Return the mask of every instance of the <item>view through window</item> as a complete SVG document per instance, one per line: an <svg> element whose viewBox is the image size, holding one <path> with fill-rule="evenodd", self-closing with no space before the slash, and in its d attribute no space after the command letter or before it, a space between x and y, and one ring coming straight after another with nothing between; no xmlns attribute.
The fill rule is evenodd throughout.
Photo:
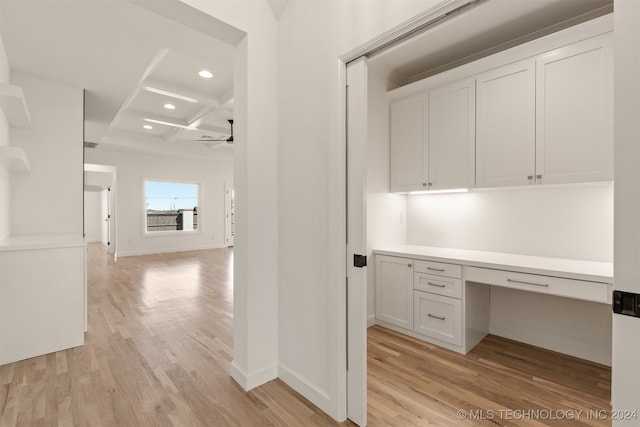
<svg viewBox="0 0 640 427"><path fill-rule="evenodd" d="M193 231L198 230L198 205L199 185L190 183L179 183L152 181L144 181L146 230L147 233L174 231Z"/></svg>

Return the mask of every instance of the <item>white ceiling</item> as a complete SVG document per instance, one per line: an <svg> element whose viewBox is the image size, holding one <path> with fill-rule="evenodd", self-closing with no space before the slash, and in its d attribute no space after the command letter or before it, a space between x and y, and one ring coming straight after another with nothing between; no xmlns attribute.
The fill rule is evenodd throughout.
<svg viewBox="0 0 640 427"><path fill-rule="evenodd" d="M209 150L217 155L232 152L232 145L192 141L203 137L226 139L231 131L228 120L233 118L233 46L124 0L1 0L0 5L0 30L12 70L31 74L81 87L86 89L85 141L98 142L98 148L113 147L165 153ZM203 69L209 69L215 77L203 80L197 73ZM162 106L168 102L177 108L171 111ZM177 125L149 123L149 119ZM153 126L152 130L143 129L144 123Z"/></svg>

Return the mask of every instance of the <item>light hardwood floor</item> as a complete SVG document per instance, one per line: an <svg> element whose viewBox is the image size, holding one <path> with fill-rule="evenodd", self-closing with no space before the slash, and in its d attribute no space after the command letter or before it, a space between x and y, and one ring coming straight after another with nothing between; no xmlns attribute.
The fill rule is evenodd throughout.
<svg viewBox="0 0 640 427"><path fill-rule="evenodd" d="M325 426L354 424L335 422L278 379L246 393L228 375L232 356L232 250L225 249L122 258L115 262L98 246L90 244L88 276L89 327L85 346L10 364L0 367L0 426ZM369 425L415 426L424 425L610 425L609 419L588 420L585 415L571 423L557 421L505 419L518 413L499 413L499 409L609 409L610 370L605 367L495 337L489 337L465 357L378 327L369 329ZM461 420L456 414L460 410L495 410L493 420Z"/></svg>

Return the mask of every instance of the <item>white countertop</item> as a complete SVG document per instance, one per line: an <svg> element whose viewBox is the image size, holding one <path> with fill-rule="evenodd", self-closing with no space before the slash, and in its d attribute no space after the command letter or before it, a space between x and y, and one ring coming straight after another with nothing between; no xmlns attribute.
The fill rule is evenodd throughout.
<svg viewBox="0 0 640 427"><path fill-rule="evenodd" d="M86 246L82 235L72 234L48 234L46 235L22 235L10 236L0 241L0 252L4 252L26 250L45 249L75 247L81 247Z"/></svg>
<svg viewBox="0 0 640 427"><path fill-rule="evenodd" d="M379 254L454 263L470 266L513 271L590 281L613 283L613 263L571 259L533 256L505 253L458 249L410 245L397 245L399 246L383 247L374 249L374 253Z"/></svg>

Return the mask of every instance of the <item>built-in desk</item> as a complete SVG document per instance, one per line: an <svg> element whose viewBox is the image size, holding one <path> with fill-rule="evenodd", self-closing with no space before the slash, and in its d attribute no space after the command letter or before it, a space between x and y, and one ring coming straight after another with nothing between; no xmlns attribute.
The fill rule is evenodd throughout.
<svg viewBox="0 0 640 427"><path fill-rule="evenodd" d="M407 245L375 249L376 323L465 354L481 341L489 332L491 309L491 287L499 287L610 305L613 287L613 264L609 263L468 250Z"/></svg>

